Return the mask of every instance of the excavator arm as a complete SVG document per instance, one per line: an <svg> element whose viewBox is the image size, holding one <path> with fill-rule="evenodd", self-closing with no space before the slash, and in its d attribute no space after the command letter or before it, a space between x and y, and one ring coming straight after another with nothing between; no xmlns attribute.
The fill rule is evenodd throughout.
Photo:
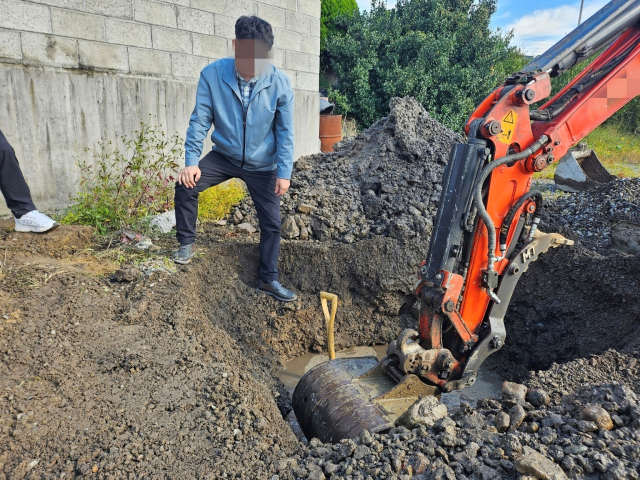
<svg viewBox="0 0 640 480"><path fill-rule="evenodd" d="M541 206L541 194L530 189L533 174L542 170L566 154L570 148L640 93L640 0L630 1L613 1L544 54L509 78L486 99L471 116L466 126L468 142L454 146L443 180L443 191L428 255L420 270L420 283L416 291L423 303L420 321L419 343L426 349L446 347L454 359L449 373L438 368L430 370L430 380L445 391L463 387L475 380L480 361L504 344L504 326L490 324L492 319L498 323L496 311L505 312L518 277L542 250L542 237L536 235ZM604 47L604 51L580 74L538 110L529 111L531 104L545 100L551 93L550 76L560 74ZM554 235L547 247L565 243L560 236ZM446 334L441 331L450 326L455 330ZM528 216L531 225L526 228L524 216ZM483 342L494 348L479 348ZM478 355L478 347L485 355Z"/></svg>
<svg viewBox="0 0 640 480"><path fill-rule="evenodd" d="M416 295L421 303L419 331L405 330L389 345L386 357L378 363L373 359L337 359L315 367L304 376L294 392L293 407L304 433L330 442L357 435L364 429L380 432L392 427L396 419L419 397L464 388L474 383L480 366L485 359L503 346L506 338L504 317L517 282L530 264L549 248L574 243L557 234L544 234L537 231L542 205L542 193L530 190L533 175L544 169L569 152L570 148L640 93L640 0L613 0L583 24L492 92L471 115L465 127L468 141L453 146L442 180L442 191L426 260L421 264ZM551 95L551 79L601 50L597 58L564 88L537 110L530 110L531 105L545 100Z"/></svg>

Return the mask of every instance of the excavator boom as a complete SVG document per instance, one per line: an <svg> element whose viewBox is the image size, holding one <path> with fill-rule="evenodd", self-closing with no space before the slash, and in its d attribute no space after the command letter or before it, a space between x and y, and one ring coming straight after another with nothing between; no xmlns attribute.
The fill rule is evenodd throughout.
<svg viewBox="0 0 640 480"><path fill-rule="evenodd" d="M378 362L373 358L331 360L307 372L293 394L293 408L306 436L333 442L358 435L363 429L380 432L390 429L398 417L420 397L464 388L474 383L482 361L502 347L506 339L504 317L518 281L529 265L550 248L574 243L557 234L545 234L537 230L542 206L542 193L530 190L533 175L552 164L585 136L640 93L640 0L613 0L545 53L510 77L478 106L466 124L467 141L453 146L442 180L442 191L427 256L420 268L416 295L421 303L419 331L405 330L389 345L386 358ZM597 58L564 88L537 110L530 111L530 105L543 101L551 95L551 79L603 49Z"/></svg>

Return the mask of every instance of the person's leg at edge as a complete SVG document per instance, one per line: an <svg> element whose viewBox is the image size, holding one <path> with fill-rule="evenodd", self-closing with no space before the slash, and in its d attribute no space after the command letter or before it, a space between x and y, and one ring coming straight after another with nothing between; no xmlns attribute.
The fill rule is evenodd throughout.
<svg viewBox="0 0 640 480"><path fill-rule="evenodd" d="M0 130L0 190L5 199L7 206L15 218L15 231L43 233L57 227L58 223L49 217L37 211L32 199L29 188L21 171L15 152Z"/></svg>
<svg viewBox="0 0 640 480"><path fill-rule="evenodd" d="M199 165L201 176L194 188L187 188L184 184L176 183L175 192L176 236L180 246L173 256L174 262L187 265L195 254L196 226L198 211L198 199L201 192L236 176L234 169L240 170L215 151L211 151L205 157L201 159Z"/></svg>
<svg viewBox="0 0 640 480"><path fill-rule="evenodd" d="M297 297L295 293L285 288L279 283L277 266L280 248L280 229L281 225L280 210L280 198L275 193L275 188L278 171L274 170L269 172L252 172L244 171L242 178L245 182L255 205L260 227L260 279L258 290L272 296L281 301L294 301Z"/></svg>

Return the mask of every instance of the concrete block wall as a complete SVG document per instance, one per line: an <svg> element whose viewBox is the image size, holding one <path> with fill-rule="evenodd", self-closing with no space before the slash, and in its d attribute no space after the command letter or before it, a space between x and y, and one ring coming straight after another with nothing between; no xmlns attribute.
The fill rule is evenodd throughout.
<svg viewBox="0 0 640 480"><path fill-rule="evenodd" d="M60 208L77 190L77 156L100 140L117 140L119 136L131 134L141 120L159 121L171 133L177 132L184 136L195 97L195 89L200 70L210 62L233 54L231 43L236 19L242 15L257 15L271 23L275 33L274 64L290 77L296 96L296 156L319 152L318 127L318 92L320 36L320 0L0 0L0 113L0 128L25 160L21 164L39 208ZM85 125L86 135L78 137L73 133L51 136L61 125ZM55 190L44 174L55 172L64 178L57 178ZM136 100L143 105L125 109L125 105L135 105Z"/></svg>

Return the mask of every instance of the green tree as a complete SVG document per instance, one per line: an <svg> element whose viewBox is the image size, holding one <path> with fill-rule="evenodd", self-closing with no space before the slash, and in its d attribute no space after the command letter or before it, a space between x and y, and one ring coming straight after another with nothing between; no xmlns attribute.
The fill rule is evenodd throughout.
<svg viewBox="0 0 640 480"><path fill-rule="evenodd" d="M328 33L334 31L333 20L340 15L350 13L357 10L358 8L356 0L321 0L321 17L320 30L321 50L323 50Z"/></svg>
<svg viewBox="0 0 640 480"><path fill-rule="evenodd" d="M331 91L332 100L336 101L341 112L354 116L360 125L368 126L387 113L390 98L410 95L422 103L432 116L451 128L460 131L471 112L505 77L507 68L518 62L517 49L510 45L511 34L489 28L490 19L496 8L496 0L399 0L395 8L388 9L381 0L374 0L369 12L355 12L337 17L333 22L337 30L328 34L325 51L329 66L338 79L338 86Z"/></svg>

